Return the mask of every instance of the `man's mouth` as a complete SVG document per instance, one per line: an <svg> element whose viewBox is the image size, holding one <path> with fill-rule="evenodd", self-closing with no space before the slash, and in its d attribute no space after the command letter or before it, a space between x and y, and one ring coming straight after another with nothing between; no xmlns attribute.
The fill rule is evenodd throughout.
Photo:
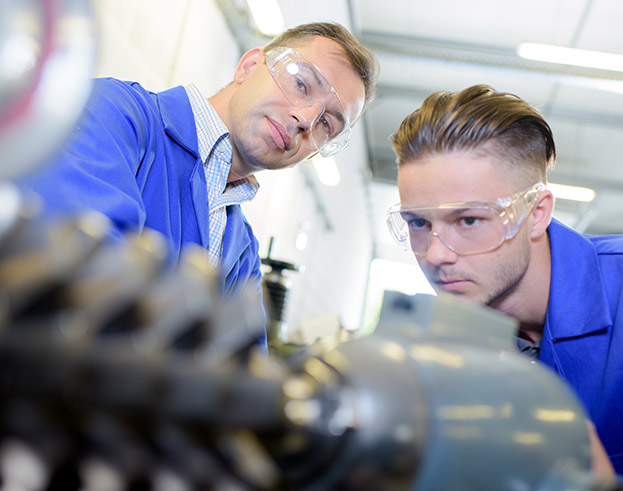
<svg viewBox="0 0 623 491"><path fill-rule="evenodd" d="M285 151L289 150L291 143L291 139L286 129L283 125L276 121L270 118L267 118L272 139L278 148Z"/></svg>
<svg viewBox="0 0 623 491"><path fill-rule="evenodd" d="M449 292L460 293L464 291L464 290L470 282L468 280L458 279L446 279L442 280L438 279L433 281L433 284L445 291Z"/></svg>

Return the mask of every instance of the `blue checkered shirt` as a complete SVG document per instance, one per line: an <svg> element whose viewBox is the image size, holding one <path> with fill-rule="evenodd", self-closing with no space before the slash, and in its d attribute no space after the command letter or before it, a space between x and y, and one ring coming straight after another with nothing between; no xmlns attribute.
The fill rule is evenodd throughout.
<svg viewBox="0 0 623 491"><path fill-rule="evenodd" d="M227 180L231 165L232 149L227 128L211 104L202 96L194 84L190 84L184 87L188 95L193 112L197 130L199 155L204 164L204 170L206 178L209 208L209 245L208 249L211 266L218 267L222 255L223 237L227 221L226 206L240 204L253 199L259 188L259 184L253 175L228 184Z"/></svg>

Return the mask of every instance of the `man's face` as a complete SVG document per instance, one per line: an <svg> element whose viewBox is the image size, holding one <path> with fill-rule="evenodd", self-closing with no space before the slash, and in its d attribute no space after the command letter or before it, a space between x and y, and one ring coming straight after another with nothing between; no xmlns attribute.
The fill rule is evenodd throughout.
<svg viewBox="0 0 623 491"><path fill-rule="evenodd" d="M301 162L317 151L311 140L309 129L310 125L322 110L318 105L299 107L291 103L277 84L264 61L264 55L260 51L256 64L248 75L242 80L231 101L228 125L231 140L240 162L244 169L252 172L263 169L279 169ZM316 37L311 40L296 46L296 50L319 69L336 91L343 104L346 119L352 123L358 116L364 106L365 92L363 83L344 56L339 45L335 42L323 37Z"/></svg>
<svg viewBox="0 0 623 491"><path fill-rule="evenodd" d="M427 254L416 258L432 285L442 290L462 296L477 303L493 306L515 294L518 290L530 263L531 247L529 228L531 221L529 218L516 235L493 251L479 254L460 256L445 246L438 237L433 237ZM521 190L523 185L512 178L507 168L496 162L493 157L469 151L463 151L430 156L403 164L399 170L398 183L401 206L489 200L510 196Z"/></svg>

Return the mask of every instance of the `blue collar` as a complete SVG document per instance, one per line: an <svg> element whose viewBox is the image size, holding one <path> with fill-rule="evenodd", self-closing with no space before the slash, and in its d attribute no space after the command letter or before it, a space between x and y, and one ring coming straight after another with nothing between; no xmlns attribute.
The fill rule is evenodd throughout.
<svg viewBox="0 0 623 491"><path fill-rule="evenodd" d="M192 109L185 90L181 85L162 92L158 93L158 103L165 130L169 136L175 140L177 144L181 146L189 152L197 159L199 156L197 133Z"/></svg>

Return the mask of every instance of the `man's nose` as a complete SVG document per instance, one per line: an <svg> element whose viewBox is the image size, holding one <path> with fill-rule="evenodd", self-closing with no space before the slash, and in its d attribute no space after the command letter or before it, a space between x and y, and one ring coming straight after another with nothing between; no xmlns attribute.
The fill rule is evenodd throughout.
<svg viewBox="0 0 623 491"><path fill-rule="evenodd" d="M291 115L297 120L297 124L304 132L310 129L314 123L323 112L325 108L321 105L315 105L303 106L296 106L292 108Z"/></svg>
<svg viewBox="0 0 623 491"><path fill-rule="evenodd" d="M458 254L449 248L438 233L434 232L431 232L429 238L429 247L424 257L427 262L433 265L438 265L457 262L455 261L459 258Z"/></svg>

